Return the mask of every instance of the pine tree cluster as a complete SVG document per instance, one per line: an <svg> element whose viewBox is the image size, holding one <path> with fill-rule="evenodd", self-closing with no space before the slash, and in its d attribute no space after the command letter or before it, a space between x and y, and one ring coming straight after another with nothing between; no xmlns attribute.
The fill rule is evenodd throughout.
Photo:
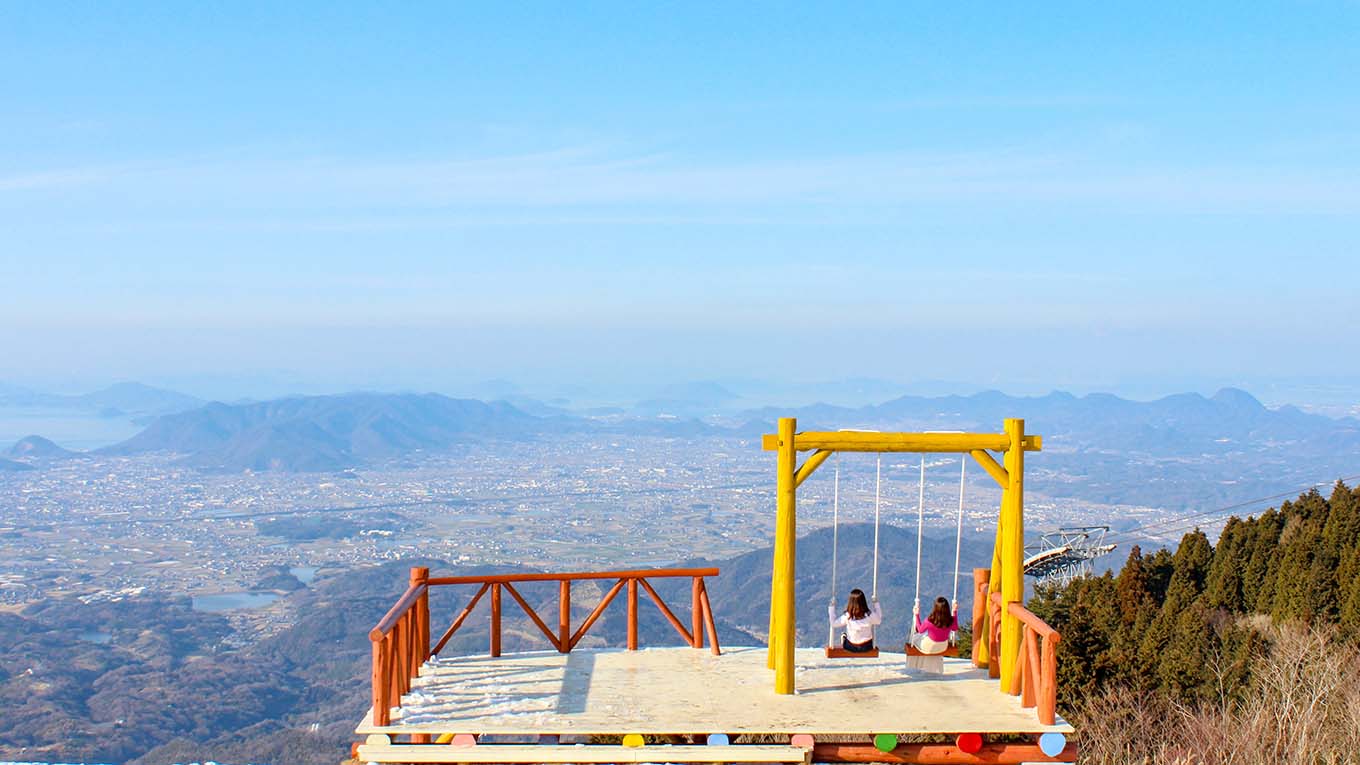
<svg viewBox="0 0 1360 765"><path fill-rule="evenodd" d="M1230 701L1249 685L1254 657L1262 652L1265 631L1253 627L1253 620L1270 619L1279 624L1333 628L1339 640L1360 643L1360 486L1353 490L1338 481L1329 498L1314 490L1254 518L1228 520L1215 547L1199 529L1184 536L1175 552L1163 549L1146 556L1135 546L1120 573L1076 580L1065 588L1041 588L1028 607L1059 631L1059 703L1067 709L1118 685L1137 691L1155 691L1181 702Z"/></svg>

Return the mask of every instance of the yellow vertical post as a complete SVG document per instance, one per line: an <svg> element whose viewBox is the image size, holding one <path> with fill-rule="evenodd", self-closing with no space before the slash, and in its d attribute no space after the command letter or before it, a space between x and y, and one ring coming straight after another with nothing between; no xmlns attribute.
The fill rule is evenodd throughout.
<svg viewBox="0 0 1360 765"><path fill-rule="evenodd" d="M1006 419L1004 425L1009 444L1005 457L1005 466L1009 476L1009 484L1004 494L1001 518L1001 592L1004 603L1022 602L1024 590L1023 576L1024 538L1023 508L1024 419ZM1019 693L1020 689L1013 686L1014 662L1018 660L1022 637L1021 625L1018 619L1010 614L1008 609L1003 609L1001 627L1000 674L1003 691L1013 694Z"/></svg>
<svg viewBox="0 0 1360 765"><path fill-rule="evenodd" d="M778 423L777 504L774 557L774 572L771 604L773 617L770 641L771 663L775 671L775 693L780 694L792 694L794 689L795 609L796 499L795 477L797 453L795 445L796 420L792 418L780 418Z"/></svg>

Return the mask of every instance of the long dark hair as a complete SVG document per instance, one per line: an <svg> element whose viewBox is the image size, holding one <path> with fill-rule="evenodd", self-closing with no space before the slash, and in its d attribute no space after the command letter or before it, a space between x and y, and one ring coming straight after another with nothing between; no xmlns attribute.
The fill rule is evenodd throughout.
<svg viewBox="0 0 1360 765"><path fill-rule="evenodd" d="M851 619L862 619L869 615L870 611L865 595L862 590L857 588L851 590L845 611Z"/></svg>
<svg viewBox="0 0 1360 765"><path fill-rule="evenodd" d="M950 628L953 623L953 617L948 599L944 597L938 597L935 602L933 609L928 619L931 624L939 628L946 629Z"/></svg>

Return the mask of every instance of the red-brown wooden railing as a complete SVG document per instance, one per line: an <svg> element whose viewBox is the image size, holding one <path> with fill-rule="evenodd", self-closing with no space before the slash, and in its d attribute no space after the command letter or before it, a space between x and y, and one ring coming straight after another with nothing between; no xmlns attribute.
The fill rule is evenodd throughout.
<svg viewBox="0 0 1360 765"><path fill-rule="evenodd" d="M988 600L990 605L989 666L992 677L999 677L1000 625L1003 608L1020 622L1022 627L1022 638L1011 678L1002 678L1001 691L1020 696L1023 708L1035 708L1040 722L1046 725L1053 725L1056 719L1057 667L1057 645L1061 638L1058 632L1018 602L1005 603L1000 592L992 592Z"/></svg>
<svg viewBox="0 0 1360 765"><path fill-rule="evenodd" d="M407 590L369 634L372 645L372 716L374 725L389 725L392 707L398 707L424 662L439 653L464 623L485 594L490 593L490 656L501 655L502 593L508 593L557 651L568 654L602 615L616 596L627 588L627 649L638 649L638 591L643 589L687 645L702 649L706 632L713 654L721 654L714 618L704 579L720 574L717 568L685 569L656 569L601 572L518 574L430 578L428 568L412 567ZM432 649L430 645L428 594L430 586L479 585L470 602L460 611ZM558 622L555 633L517 590L515 583L555 581L559 584ZM574 633L571 628L571 583L577 580L617 580ZM658 594L648 579L691 577L692 605L688 630Z"/></svg>

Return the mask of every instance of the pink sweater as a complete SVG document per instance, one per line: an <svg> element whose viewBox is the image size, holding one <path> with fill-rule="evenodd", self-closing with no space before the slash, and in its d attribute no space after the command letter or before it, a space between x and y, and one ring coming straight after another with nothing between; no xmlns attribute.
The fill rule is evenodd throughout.
<svg viewBox="0 0 1360 765"><path fill-rule="evenodd" d="M916 632L920 634L925 634L932 640L936 642L948 642L951 633L959 630L957 615L955 613L952 624L949 628L941 628L936 626L927 620L917 616Z"/></svg>

